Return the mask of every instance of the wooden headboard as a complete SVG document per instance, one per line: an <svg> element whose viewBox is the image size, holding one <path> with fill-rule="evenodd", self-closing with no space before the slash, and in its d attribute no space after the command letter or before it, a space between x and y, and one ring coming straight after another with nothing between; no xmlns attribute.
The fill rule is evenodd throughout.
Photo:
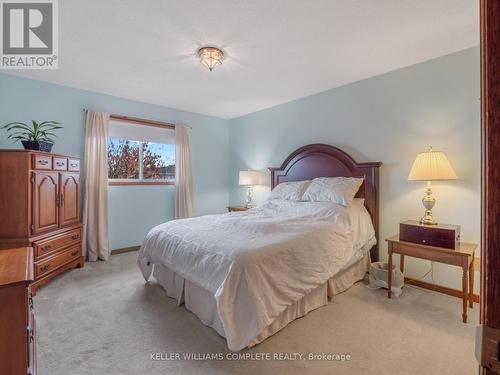
<svg viewBox="0 0 500 375"><path fill-rule="evenodd" d="M268 168L271 172L271 189L280 183L290 181L299 181L313 179L317 177L360 177L364 178L364 182L361 186L356 196L358 198L364 198L366 207L371 216L377 239L377 244L379 240L379 201L378 197L379 181L379 169L382 163L378 162L362 163L357 163L350 155L336 147L324 144L311 144L302 147L296 150L289 155L279 168ZM378 261L378 244L371 249L372 261Z"/></svg>

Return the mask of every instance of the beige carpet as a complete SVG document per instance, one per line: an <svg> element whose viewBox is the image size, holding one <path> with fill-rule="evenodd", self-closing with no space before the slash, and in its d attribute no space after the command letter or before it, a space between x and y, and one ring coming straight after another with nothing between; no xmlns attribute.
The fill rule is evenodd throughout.
<svg viewBox="0 0 500 375"><path fill-rule="evenodd" d="M68 272L40 290L35 299L38 334L38 366L40 375L161 374L355 374L438 374L469 375L478 373L473 352L474 323L461 324L461 300L409 287L399 299L387 300L385 292L368 290L363 283L359 283L329 304L296 321L263 343L243 353L298 353L306 356L310 353L350 353L351 361L271 360L255 361L151 360L151 353L221 353L223 357L227 352L224 339L182 307L177 307L175 301L165 296L163 290L155 283L145 284L135 264L136 252L111 257L111 261L86 264L85 268ZM478 318L478 305L470 313L470 321L476 322Z"/></svg>

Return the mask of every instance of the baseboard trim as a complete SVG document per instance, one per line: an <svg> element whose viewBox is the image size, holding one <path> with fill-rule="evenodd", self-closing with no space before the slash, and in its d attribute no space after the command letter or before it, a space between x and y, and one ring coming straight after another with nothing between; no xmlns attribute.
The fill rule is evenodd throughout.
<svg viewBox="0 0 500 375"><path fill-rule="evenodd" d="M111 251L111 255L114 255L126 253L130 252L137 251L140 249L140 246L133 246L129 247L116 249Z"/></svg>
<svg viewBox="0 0 500 375"><path fill-rule="evenodd" d="M450 288L430 283L405 277L405 283L411 285L445 294L462 299L462 291L460 290ZM473 300L475 303L479 303L480 296L476 294L473 294Z"/></svg>

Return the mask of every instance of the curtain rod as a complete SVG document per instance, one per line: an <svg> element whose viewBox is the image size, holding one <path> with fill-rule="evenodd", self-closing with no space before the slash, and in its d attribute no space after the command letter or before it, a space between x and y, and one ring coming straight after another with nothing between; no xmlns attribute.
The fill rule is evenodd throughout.
<svg viewBox="0 0 500 375"><path fill-rule="evenodd" d="M137 124L167 128L175 129L175 125L176 124L159 121L139 118L121 115L115 114L110 114L110 118L115 120L119 120L124 122L128 122ZM88 113L89 109L83 109L84 113ZM192 127L187 126L190 128Z"/></svg>

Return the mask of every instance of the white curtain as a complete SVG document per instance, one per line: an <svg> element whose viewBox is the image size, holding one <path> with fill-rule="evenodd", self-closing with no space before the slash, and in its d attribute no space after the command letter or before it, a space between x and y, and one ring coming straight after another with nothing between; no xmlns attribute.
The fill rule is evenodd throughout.
<svg viewBox="0 0 500 375"><path fill-rule="evenodd" d="M107 144L109 129L109 114L105 113L88 111L86 122L84 171L83 225L83 251L89 261L107 260L110 254L109 241L108 200L108 174L107 151Z"/></svg>
<svg viewBox="0 0 500 375"><path fill-rule="evenodd" d="M193 216L193 199L192 176L191 153L191 130L189 127L176 125L175 128L176 152L175 169L175 186L176 190L175 203L175 215L176 219L187 218Z"/></svg>

